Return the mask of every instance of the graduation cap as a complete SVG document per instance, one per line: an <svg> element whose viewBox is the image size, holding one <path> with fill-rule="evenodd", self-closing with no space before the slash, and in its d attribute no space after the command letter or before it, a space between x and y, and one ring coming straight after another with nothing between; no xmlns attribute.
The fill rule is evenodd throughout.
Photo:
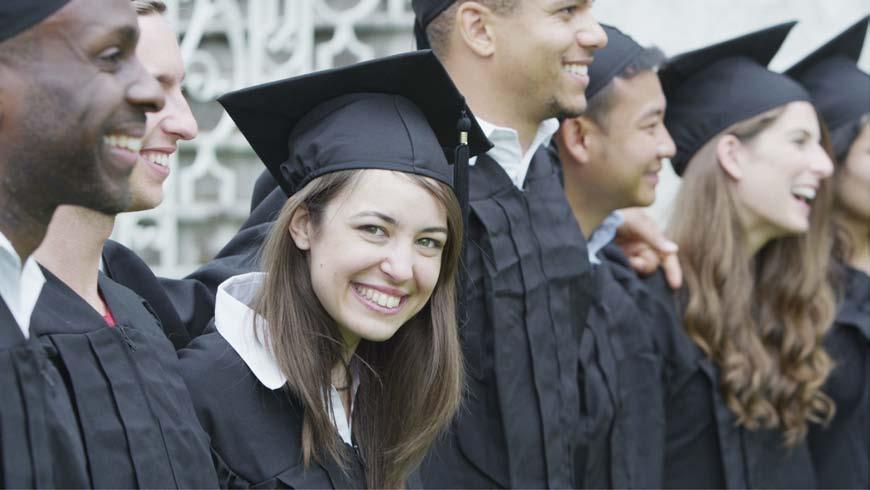
<svg viewBox="0 0 870 490"><path fill-rule="evenodd" d="M594 60L589 69L590 82L586 90L586 99L591 99L605 87L638 57L644 53L644 48L630 37L614 27L605 24L601 24L608 38L607 46L596 51L594 56Z"/></svg>
<svg viewBox="0 0 870 490"><path fill-rule="evenodd" d="M491 146L444 69L430 50L408 53L264 84L228 93L218 99L286 194L292 195L313 179L330 172L352 169L387 169L417 174L433 178L452 186L463 209L467 213L467 161L470 156L485 153Z"/></svg>
<svg viewBox="0 0 870 490"><path fill-rule="evenodd" d="M838 159L842 160L858 133L862 117L870 112L870 76L859 69L857 65L864 43L870 19L869 14L785 72L800 83L811 93L814 104L819 111L830 131L833 145Z"/></svg>
<svg viewBox="0 0 870 490"><path fill-rule="evenodd" d="M659 75L668 104L665 120L665 124L676 144L677 151L671 162L677 174L682 175L690 160L701 147L722 131L732 125L794 101L810 101L810 96L802 86L786 76L771 71L765 68L777 52L796 22L789 22L761 30L674 57L660 69Z"/></svg>
<svg viewBox="0 0 870 490"><path fill-rule="evenodd" d="M425 31L429 23L455 2L457 0L412 0L412 8L415 14L414 32L417 44L417 49L429 49L430 45Z"/></svg>
<svg viewBox="0 0 870 490"><path fill-rule="evenodd" d="M70 0L1 0L0 5L0 43L11 38L37 24L64 6Z"/></svg>

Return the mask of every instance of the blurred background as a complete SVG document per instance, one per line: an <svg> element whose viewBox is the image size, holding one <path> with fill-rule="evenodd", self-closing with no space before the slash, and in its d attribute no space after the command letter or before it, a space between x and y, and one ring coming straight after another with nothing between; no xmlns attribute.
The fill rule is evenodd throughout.
<svg viewBox="0 0 870 490"><path fill-rule="evenodd" d="M250 191L263 167L214 99L228 90L413 49L411 0L165 0L169 9L166 15L177 29L187 70L186 91L200 126L200 136L193 142L182 142L172 164L172 176L166 181L166 201L155 210L119 216L113 237L134 249L160 276L181 277L213 257L234 234L249 213ZM869 0L597 0L593 8L598 19L623 30L642 44L654 44L670 56L791 19L799 22L770 66L775 70L784 70L870 11ZM664 223L679 180L667 166L663 171L656 204L650 208L654 216ZM870 72L870 46L866 42L860 65Z"/></svg>

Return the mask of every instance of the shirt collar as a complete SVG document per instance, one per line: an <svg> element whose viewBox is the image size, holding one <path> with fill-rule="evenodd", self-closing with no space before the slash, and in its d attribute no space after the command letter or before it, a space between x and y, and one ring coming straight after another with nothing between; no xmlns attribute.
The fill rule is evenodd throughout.
<svg viewBox="0 0 870 490"><path fill-rule="evenodd" d="M482 119L476 117L477 123L494 146L486 153L502 167L517 187L522 189L532 158L537 150L542 146L549 145L553 136L559 128L559 122L555 117L542 121L538 126L535 137L525 154L521 154L521 148L518 132L511 128L498 126ZM476 162L476 158L471 158L468 164L473 166Z"/></svg>
<svg viewBox="0 0 870 490"><path fill-rule="evenodd" d="M276 390L284 386L287 380L279 368L270 347L265 328L265 320L251 309L249 305L265 279L265 273L253 272L232 277L223 282L218 288L215 303L215 326L220 335L225 339L241 358L259 381L270 390ZM256 329L254 326L255 317L257 321Z"/></svg>
<svg viewBox="0 0 870 490"><path fill-rule="evenodd" d="M0 231L0 300L4 301L25 337L29 337L30 321L32 314L45 283L45 278L38 264L32 255L22 264L20 257L12 244L4 234Z"/></svg>
<svg viewBox="0 0 870 490"><path fill-rule="evenodd" d="M215 326L218 332L229 344L245 363L261 384L271 390L276 390L283 387L288 381L280 369L270 347L266 331L267 324L264 318L253 311L250 307L255 295L264 282L266 274L261 272L253 272L232 277L223 282L218 288L215 306ZM330 405L332 420L342 440L352 446L352 428L340 399L340 395L334 386L330 388ZM351 414L353 411L355 398L360 382L356 366L352 362L351 371L352 380L351 393ZM255 329L254 322L255 317L257 321Z"/></svg>
<svg viewBox="0 0 870 490"><path fill-rule="evenodd" d="M598 266L602 261L596 255L611 242L615 237L618 229L624 222L624 218L619 211L614 211L597 227L591 235L587 243L588 256L591 263Z"/></svg>

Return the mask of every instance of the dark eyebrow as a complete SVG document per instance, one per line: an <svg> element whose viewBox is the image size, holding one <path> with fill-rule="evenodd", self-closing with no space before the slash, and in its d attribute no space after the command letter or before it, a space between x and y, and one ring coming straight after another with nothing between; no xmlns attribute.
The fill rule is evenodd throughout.
<svg viewBox="0 0 870 490"><path fill-rule="evenodd" d="M115 30L113 34L118 36L121 42L135 46L138 41L139 35L139 31L138 27L130 25L124 25Z"/></svg>
<svg viewBox="0 0 870 490"><path fill-rule="evenodd" d="M397 220L385 214L375 211L364 211L353 216L353 218L370 217L375 217L394 226L398 224ZM445 227L435 226L437 227L428 227L418 231L421 233L433 233L438 232L448 234L448 229Z"/></svg>
<svg viewBox="0 0 870 490"><path fill-rule="evenodd" d="M664 114L664 110L660 107L656 107L648 110L643 113L639 119L641 120L645 120L648 118L655 116L661 116Z"/></svg>
<svg viewBox="0 0 870 490"><path fill-rule="evenodd" d="M354 218L363 217L377 217L383 221L393 225L397 225L397 220L389 216L379 212L373 211L364 211L353 216Z"/></svg>

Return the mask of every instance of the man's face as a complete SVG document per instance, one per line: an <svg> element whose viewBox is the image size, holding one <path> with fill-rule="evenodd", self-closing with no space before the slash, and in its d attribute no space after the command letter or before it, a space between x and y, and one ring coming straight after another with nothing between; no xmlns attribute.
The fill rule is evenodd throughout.
<svg viewBox="0 0 870 490"><path fill-rule="evenodd" d="M31 200L36 208L51 209L58 204L75 204L111 214L123 211L129 203L129 176L137 160L141 139L145 132L145 112L162 109L163 96L157 83L145 70L134 54L138 35L137 19L129 0L75 0L24 34L32 50L13 66L4 68L3 120L0 126L0 151L9 167L6 172L16 180L17 197Z"/></svg>
<svg viewBox="0 0 870 490"><path fill-rule="evenodd" d="M614 78L611 90L612 104L600 125L590 121L587 136L589 163L585 168L583 178L593 192L600 193L599 202L609 203L612 209L637 206L647 206L653 203L663 159L672 157L675 152L675 145L663 123L666 101L656 72L649 70L640 73L630 79Z"/></svg>
<svg viewBox="0 0 870 490"><path fill-rule="evenodd" d="M164 197L163 184L170 173L169 163L171 155L176 152L178 140L191 140L196 136L198 129L196 121L182 92L182 84L185 74L183 62L175 34L166 18L158 14L139 16L140 37L136 50L136 55L150 74L160 83L166 101L162 110L148 113L146 127L139 158L130 178L132 200L128 211L137 211L154 208L161 203Z"/></svg>
<svg viewBox="0 0 870 490"><path fill-rule="evenodd" d="M494 17L495 54L494 60L508 91L517 97L509 102L522 106L524 112L540 120L561 115L568 117L580 115L586 108L585 90L589 83L588 68L592 61L594 51L606 46L607 36L591 13L592 0L520 0L517 9L509 14Z"/></svg>

